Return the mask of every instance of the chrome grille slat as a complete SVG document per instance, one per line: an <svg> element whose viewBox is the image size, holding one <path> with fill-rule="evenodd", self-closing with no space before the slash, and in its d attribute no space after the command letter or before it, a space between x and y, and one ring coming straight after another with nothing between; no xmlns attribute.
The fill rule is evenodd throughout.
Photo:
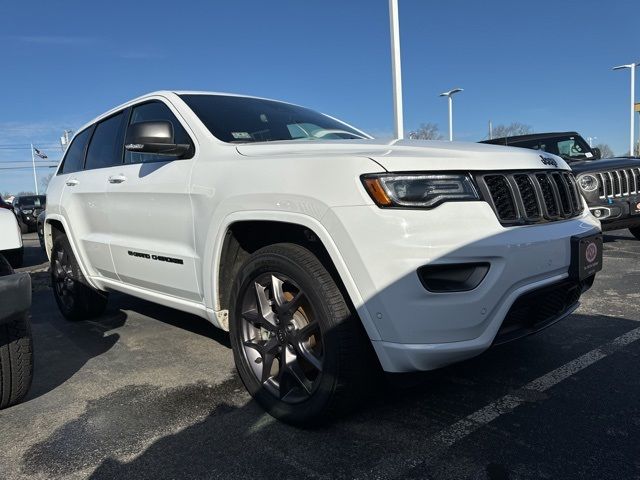
<svg viewBox="0 0 640 480"><path fill-rule="evenodd" d="M501 223L505 225L521 225L562 220L580 215L583 207L578 187L573 174L565 171L555 170L549 171L539 171L504 173L500 172L481 174L477 176L478 184L485 200L489 202Z"/></svg>
<svg viewBox="0 0 640 480"><path fill-rule="evenodd" d="M640 167L593 173L599 182L598 189L598 195L600 199L617 198L640 194Z"/></svg>

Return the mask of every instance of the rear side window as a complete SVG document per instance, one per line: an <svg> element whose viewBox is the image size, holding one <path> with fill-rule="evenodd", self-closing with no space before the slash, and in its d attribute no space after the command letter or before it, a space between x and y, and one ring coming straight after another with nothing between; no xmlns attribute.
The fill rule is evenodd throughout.
<svg viewBox="0 0 640 480"><path fill-rule="evenodd" d="M122 112L97 124L88 149L85 170L93 169L104 168L121 164L124 138L124 124L125 114Z"/></svg>
<svg viewBox="0 0 640 480"><path fill-rule="evenodd" d="M190 158L193 156L193 142L184 128L166 104L158 101L153 101L136 106L133 109L129 123L130 125L141 122L156 121L168 121L173 125L174 137L174 143L179 144L188 144L192 146L190 152L182 156L135 152L125 151L125 163L136 163L162 161L169 161Z"/></svg>
<svg viewBox="0 0 640 480"><path fill-rule="evenodd" d="M88 128L76 135L76 136L70 145L65 156L61 167L59 173L64 174L72 173L81 170L83 166L85 149L92 131L92 128Z"/></svg>

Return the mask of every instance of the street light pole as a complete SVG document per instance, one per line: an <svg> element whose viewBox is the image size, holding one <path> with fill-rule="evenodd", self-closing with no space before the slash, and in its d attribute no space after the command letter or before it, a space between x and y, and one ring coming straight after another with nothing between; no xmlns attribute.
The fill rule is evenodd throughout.
<svg viewBox="0 0 640 480"><path fill-rule="evenodd" d="M447 97L448 101L449 117L449 141L453 141L453 105L452 96L456 93L464 91L462 88L456 88L449 91L441 93L440 96Z"/></svg>
<svg viewBox="0 0 640 480"><path fill-rule="evenodd" d="M631 79L630 92L631 96L630 117L630 134L629 153L632 157L634 153L634 135L635 131L634 124L634 115L635 93L635 70L638 63L634 63L617 66L612 69L617 70L629 68L631 72Z"/></svg>
<svg viewBox="0 0 640 480"><path fill-rule="evenodd" d="M391 35L391 50L393 89L394 119L394 135L396 139L404 139L402 88L401 65L398 6L397 0L389 0L390 29Z"/></svg>

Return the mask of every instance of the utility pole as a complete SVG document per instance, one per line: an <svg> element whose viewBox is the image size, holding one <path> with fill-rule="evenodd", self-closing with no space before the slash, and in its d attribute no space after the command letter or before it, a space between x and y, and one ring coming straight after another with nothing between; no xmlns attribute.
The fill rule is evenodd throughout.
<svg viewBox="0 0 640 480"><path fill-rule="evenodd" d="M32 143L31 146L31 155L32 159L33 175L36 195L38 195L39 194L38 187L36 171L35 160L34 151L34 147Z"/></svg>
<svg viewBox="0 0 640 480"><path fill-rule="evenodd" d="M391 50L393 89L394 119L394 135L396 139L404 139L403 114L402 85L401 70L400 38L399 31L398 0L389 0L390 29L391 35Z"/></svg>
<svg viewBox="0 0 640 480"><path fill-rule="evenodd" d="M489 139L490 141L493 137L492 122L490 119L488 123L489 133Z"/></svg>

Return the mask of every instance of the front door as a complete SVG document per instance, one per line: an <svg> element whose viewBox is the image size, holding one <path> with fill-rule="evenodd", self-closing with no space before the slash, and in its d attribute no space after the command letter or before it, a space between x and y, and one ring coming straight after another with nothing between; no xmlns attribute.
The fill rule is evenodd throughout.
<svg viewBox="0 0 640 480"><path fill-rule="evenodd" d="M194 152L192 148L188 154L182 156L142 153L125 151L124 163L115 173L108 186L108 195L111 236L111 253L119 279L124 283L193 301L202 302L202 296L196 276L196 265L197 257L194 246L194 232L193 217L189 193L189 181ZM145 121L169 121L173 124L175 143L194 144L185 129L167 104L160 101L151 101L132 107L129 125Z"/></svg>

